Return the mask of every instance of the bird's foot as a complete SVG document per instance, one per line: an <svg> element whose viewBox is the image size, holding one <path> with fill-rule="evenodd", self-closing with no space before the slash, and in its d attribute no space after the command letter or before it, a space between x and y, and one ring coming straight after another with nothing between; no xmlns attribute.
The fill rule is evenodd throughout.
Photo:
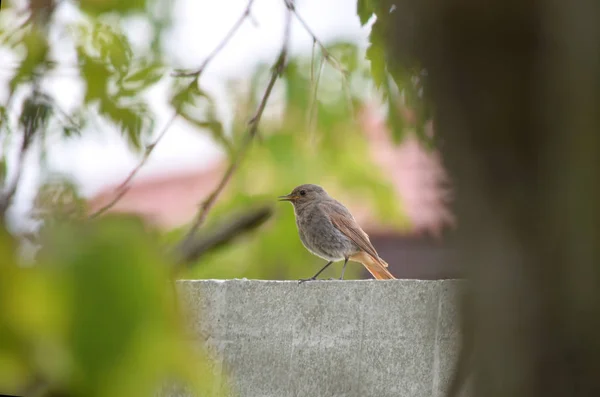
<svg viewBox="0 0 600 397"><path fill-rule="evenodd" d="M310 277L312 278L302 279L298 280L298 284L301 284L308 281L313 281L317 280L316 277Z"/></svg>

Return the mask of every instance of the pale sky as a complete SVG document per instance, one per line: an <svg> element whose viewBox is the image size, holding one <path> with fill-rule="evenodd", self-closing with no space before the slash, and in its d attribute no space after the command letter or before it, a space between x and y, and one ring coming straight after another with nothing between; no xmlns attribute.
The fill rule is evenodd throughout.
<svg viewBox="0 0 600 397"><path fill-rule="evenodd" d="M230 114L222 86L228 79L248 76L258 62L273 62L281 46L285 11L281 0L255 0L252 11L257 27L247 20L234 37L212 62L203 74L201 84L216 95L221 114L226 118ZM168 61L175 68L193 68L199 65L227 33L246 7L247 0L174 0L174 29L167 34L164 45L167 49ZM67 142L54 140L49 162L53 170L69 173L80 186L83 194L90 195L109 184L119 183L140 160L131 154L117 132L111 130L106 126L98 126L102 132L98 134L88 134L82 139L73 139ZM219 157L219 151L207 135L177 120L172 126L140 173L140 177L186 167L200 167ZM324 42L340 39L352 40L365 49L368 42L369 26L361 27L356 12L356 0L296 0L297 11L310 26L315 34ZM82 91L76 74L68 69L60 70L45 84L65 109L81 100ZM13 215L19 218L28 210L39 175L39 171L30 165L26 170ZM157 134L171 113L165 103L167 84L160 84L148 94L156 116ZM296 20L292 26L291 54L312 51L312 39ZM147 44L147 31L142 23L134 21L128 27L136 45ZM61 37L57 35L53 39L57 59L71 59L73 55L68 44L62 45ZM60 9L59 18L70 21L74 16L73 10L67 6ZM8 79L8 74L0 73L0 82L3 86Z"/></svg>

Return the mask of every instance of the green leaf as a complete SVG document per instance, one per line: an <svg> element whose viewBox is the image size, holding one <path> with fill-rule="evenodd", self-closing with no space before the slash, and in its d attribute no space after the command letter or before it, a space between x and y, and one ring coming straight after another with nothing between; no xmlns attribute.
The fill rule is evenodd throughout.
<svg viewBox="0 0 600 397"><path fill-rule="evenodd" d="M0 161L0 186L4 186L7 173L7 168L6 157L3 157Z"/></svg>
<svg viewBox="0 0 600 397"><path fill-rule="evenodd" d="M370 37L370 45L366 52L366 59L370 62L372 79L379 90L387 77L386 61L382 29L384 29L380 21L376 21L373 25Z"/></svg>
<svg viewBox="0 0 600 397"><path fill-rule="evenodd" d="M44 101L40 101L35 93L34 93L24 101L22 111L19 119L19 123L25 132L30 134L34 133L43 128L45 128L53 112L53 109L51 105Z"/></svg>
<svg viewBox="0 0 600 397"><path fill-rule="evenodd" d="M215 103L208 93L201 89L198 84L197 80L193 80L190 84L178 91L172 96L171 103L181 117L195 126L204 130L208 130L215 141L220 144L231 154L233 151L232 145L225 135L223 125L216 115Z"/></svg>
<svg viewBox="0 0 600 397"><path fill-rule="evenodd" d="M124 15L145 11L147 7L147 1L145 0L80 0L80 6L83 11L94 15L98 15L106 13L117 13Z"/></svg>
<svg viewBox="0 0 600 397"><path fill-rule="evenodd" d="M161 80L164 75L165 69L163 65L157 63L154 63L140 67L136 71L132 71L122 80L121 85L123 92L133 93L137 94L147 88ZM125 95L129 97L134 95Z"/></svg>
<svg viewBox="0 0 600 397"><path fill-rule="evenodd" d="M170 102L173 107L178 110L183 106L187 104L191 104L199 97L209 97L204 91L200 89L197 78L183 88L178 90L176 89L174 94L172 96Z"/></svg>
<svg viewBox="0 0 600 397"><path fill-rule="evenodd" d="M72 126L64 126L63 129L63 135L67 138L76 137L80 137L81 135L81 131L79 128Z"/></svg>
<svg viewBox="0 0 600 397"><path fill-rule="evenodd" d="M433 138L427 135L425 129L426 125L432 118L432 113L431 106L423 94L424 85L422 80L426 77L417 70L409 70L403 67L400 67L393 70L391 75L404 99L403 103L404 107L414 112L414 124L411 124L411 128L414 128L414 133L419 140L427 149L431 149L435 146ZM395 140L400 136L394 135Z"/></svg>
<svg viewBox="0 0 600 397"><path fill-rule="evenodd" d="M126 36L107 24L95 24L92 34L91 41L93 48L98 51L102 60L113 67L117 71L121 74L126 73L129 68L132 55L132 50Z"/></svg>
<svg viewBox="0 0 600 397"><path fill-rule="evenodd" d="M14 93L18 85L32 80L32 79L37 68L45 62L49 51L49 45L46 36L38 29L33 26L24 37L23 44L25 49L26 55L21 62L16 74L14 75L9 84L9 89L11 94Z"/></svg>
<svg viewBox="0 0 600 397"><path fill-rule="evenodd" d="M375 10L373 5L378 0L357 0L357 14L360 20L361 26L364 26L369 20L374 13Z"/></svg>
<svg viewBox="0 0 600 397"><path fill-rule="evenodd" d="M233 152L233 148L230 142L225 136L223 127L221 122L217 120L209 121L202 121L192 120L184 116L187 120L191 122L198 127L210 131L212 137L216 142L221 144L227 152L231 154Z"/></svg>
<svg viewBox="0 0 600 397"><path fill-rule="evenodd" d="M133 56L133 52L126 36L107 24L96 24L91 27L85 25L76 27L77 52L81 69L82 76L87 84L85 96L85 104L101 99L108 97L109 82L117 77L122 78L128 74ZM138 95L137 91L130 96Z"/></svg>
<svg viewBox="0 0 600 397"><path fill-rule="evenodd" d="M155 394L155 388L170 375L184 381L194 395L211 395L211 389L215 381L205 356L195 353L186 340L173 287L169 279L169 265L155 240L145 232L141 220L122 217L109 217L95 222L60 224L47 230L48 242L41 268L53 275L54 287L64 295L61 305L63 319L61 336L54 341L51 361L62 372L54 380L72 395L96 397L121 396L141 397Z"/></svg>
<svg viewBox="0 0 600 397"><path fill-rule="evenodd" d="M329 53L338 60L341 65L347 73L351 73L358 69L359 63L358 50L354 44L348 43L340 43L332 46L328 48Z"/></svg>
<svg viewBox="0 0 600 397"><path fill-rule="evenodd" d="M390 129L394 143L399 143L404 136L405 130L405 124L404 119L400 113L401 104L399 103L396 92L393 92L391 84L388 77L384 81L385 88L387 95L387 102L388 108L387 123Z"/></svg>
<svg viewBox="0 0 600 397"><path fill-rule="evenodd" d="M0 129L4 128L5 127L7 122L8 122L7 111L6 106L0 105Z"/></svg>
<svg viewBox="0 0 600 397"><path fill-rule="evenodd" d="M136 150L141 150L141 136L146 127L151 127L150 111L146 102L141 96L142 90L157 82L162 76L162 66L155 62L141 61L142 67L135 71L131 70L131 62L133 58L133 51L126 36L108 24L98 23L90 27L86 25L81 25L76 28L77 51L81 65L81 72L87 85L84 100L85 104L98 103L100 114L108 119L118 126L127 138L129 145ZM71 128L66 128L62 131L68 136L73 132Z"/></svg>
<svg viewBox="0 0 600 397"><path fill-rule="evenodd" d="M85 53L82 48L78 48L78 54L81 61L82 61L81 72L86 83L86 91L84 97L84 103L88 104L93 101L105 99L107 96L108 84L111 74L105 63Z"/></svg>
<svg viewBox="0 0 600 397"><path fill-rule="evenodd" d="M148 116L148 110L142 105L138 104L137 109L128 107L120 106L113 98L105 98L100 103L100 113L107 117L117 125L128 139L128 142L137 150L141 150L141 137L145 120Z"/></svg>

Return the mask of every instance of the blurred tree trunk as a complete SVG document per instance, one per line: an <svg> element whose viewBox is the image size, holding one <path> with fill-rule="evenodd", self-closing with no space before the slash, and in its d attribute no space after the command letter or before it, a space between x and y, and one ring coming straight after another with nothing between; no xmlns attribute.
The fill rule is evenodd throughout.
<svg viewBox="0 0 600 397"><path fill-rule="evenodd" d="M442 141L442 152L456 191L455 211L459 222L455 240L460 260L469 278L467 297L470 329L464 334L472 347L473 391L476 396L499 397L600 396L600 1L528 1L426 0L419 2L395 1L397 9L389 15L388 52L393 63L416 57L429 72L428 93L435 104L436 134Z"/></svg>

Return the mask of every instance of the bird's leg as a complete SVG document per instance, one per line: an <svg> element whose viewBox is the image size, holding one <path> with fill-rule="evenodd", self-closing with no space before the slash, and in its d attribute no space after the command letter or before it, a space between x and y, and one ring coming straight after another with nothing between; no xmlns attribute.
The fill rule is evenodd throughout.
<svg viewBox="0 0 600 397"><path fill-rule="evenodd" d="M350 257L345 257L345 259L341 275L339 279L339 280L343 280L345 269L347 265L349 258Z"/></svg>
<svg viewBox="0 0 600 397"><path fill-rule="evenodd" d="M325 266L316 273L313 277L306 279L300 279L299 282L300 283L307 281L314 281L325 269L333 263L333 261L329 261Z"/></svg>

